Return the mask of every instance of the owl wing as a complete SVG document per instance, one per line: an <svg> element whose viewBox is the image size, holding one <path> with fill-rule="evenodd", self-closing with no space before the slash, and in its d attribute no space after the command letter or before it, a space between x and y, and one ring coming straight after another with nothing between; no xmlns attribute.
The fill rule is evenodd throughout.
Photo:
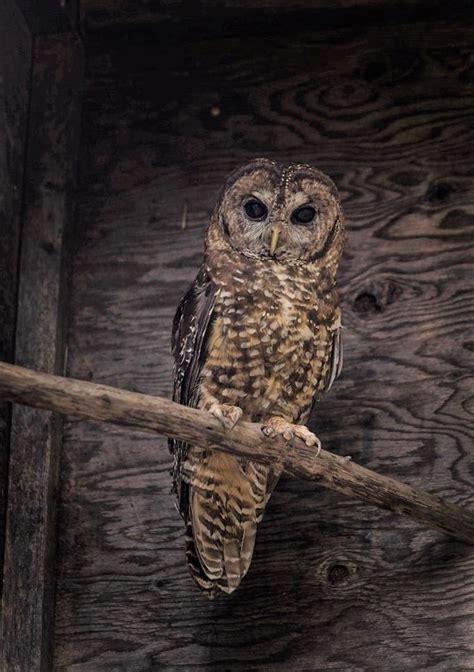
<svg viewBox="0 0 474 672"><path fill-rule="evenodd" d="M215 301L216 287L206 270L203 266L179 305L173 322L172 339L172 350L174 357L174 379L173 400L187 406L196 407L199 400L199 384L202 367L206 356L208 339ZM186 518L188 507L188 488L182 479L182 464L186 458L187 444L180 441L169 439L170 452L174 455L173 476L173 487L178 499L178 508L182 516Z"/></svg>
<svg viewBox="0 0 474 672"><path fill-rule="evenodd" d="M334 320L328 329L330 336L327 345L326 362L323 368L320 384L318 386L316 394L309 409L300 416L300 420L307 421L312 414L322 392L326 392L330 390L336 378L340 375L343 364L343 347L342 336L341 313L340 308L337 307Z"/></svg>
<svg viewBox="0 0 474 672"><path fill-rule="evenodd" d="M343 352L342 329L340 312L339 308L336 315L336 318L330 331L332 335L330 349L328 364L328 368L324 384L322 389L326 392L330 390L335 380L341 374L343 363Z"/></svg>

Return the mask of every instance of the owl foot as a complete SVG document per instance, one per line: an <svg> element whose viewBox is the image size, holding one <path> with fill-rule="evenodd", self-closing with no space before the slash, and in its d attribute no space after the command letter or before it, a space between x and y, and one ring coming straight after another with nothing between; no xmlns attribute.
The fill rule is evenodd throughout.
<svg viewBox="0 0 474 672"><path fill-rule="evenodd" d="M277 416L272 416L266 423L262 430L265 435L271 438L281 435L287 441L293 444L296 437L297 437L303 440L307 446L317 446L316 458L319 454L321 449L321 443L318 437L307 428L306 426L289 423L282 418Z"/></svg>
<svg viewBox="0 0 474 672"><path fill-rule="evenodd" d="M226 429L233 429L237 423L241 418L243 413L242 409L236 406L225 404L214 403L209 407L208 411L221 422Z"/></svg>

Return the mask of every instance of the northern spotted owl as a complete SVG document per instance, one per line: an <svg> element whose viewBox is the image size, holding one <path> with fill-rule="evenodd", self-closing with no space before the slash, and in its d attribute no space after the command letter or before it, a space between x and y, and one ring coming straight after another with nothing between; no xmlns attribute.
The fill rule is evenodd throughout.
<svg viewBox="0 0 474 672"><path fill-rule="evenodd" d="M336 187L326 175L308 165L294 164L285 167L271 160L257 159L234 171L226 181L207 230L204 261L196 278L178 308L173 325L173 349L175 361L174 401L209 411L230 429L241 419L262 423L268 436L282 435L290 442L296 435L312 446L320 442L305 426L314 402L324 390L329 389L342 366L341 318L336 287L336 275L345 240L343 215ZM193 578L208 596L235 591L250 567L258 524L280 473L273 467L173 441L169 444L174 457L173 481L180 512L186 524L186 557Z"/></svg>

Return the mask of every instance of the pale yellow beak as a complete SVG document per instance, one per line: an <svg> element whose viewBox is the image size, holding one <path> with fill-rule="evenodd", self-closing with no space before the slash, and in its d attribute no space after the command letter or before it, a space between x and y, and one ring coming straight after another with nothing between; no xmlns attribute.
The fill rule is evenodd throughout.
<svg viewBox="0 0 474 672"><path fill-rule="evenodd" d="M280 234L281 230L279 226L277 225L276 225L272 232L272 235L270 249L270 254L272 255L274 254L277 247Z"/></svg>

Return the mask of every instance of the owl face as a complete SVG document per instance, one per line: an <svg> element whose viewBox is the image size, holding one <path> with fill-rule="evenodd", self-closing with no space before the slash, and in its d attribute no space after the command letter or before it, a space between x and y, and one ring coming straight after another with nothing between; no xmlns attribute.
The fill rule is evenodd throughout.
<svg viewBox="0 0 474 672"><path fill-rule="evenodd" d="M342 248L343 228L343 219L336 188L328 177L307 165L293 164L285 168L278 163L264 159L258 159L235 171L229 177L225 185L215 213L223 234L234 249L248 256L253 256L275 262L310 261L323 257L329 249L339 242Z"/></svg>

